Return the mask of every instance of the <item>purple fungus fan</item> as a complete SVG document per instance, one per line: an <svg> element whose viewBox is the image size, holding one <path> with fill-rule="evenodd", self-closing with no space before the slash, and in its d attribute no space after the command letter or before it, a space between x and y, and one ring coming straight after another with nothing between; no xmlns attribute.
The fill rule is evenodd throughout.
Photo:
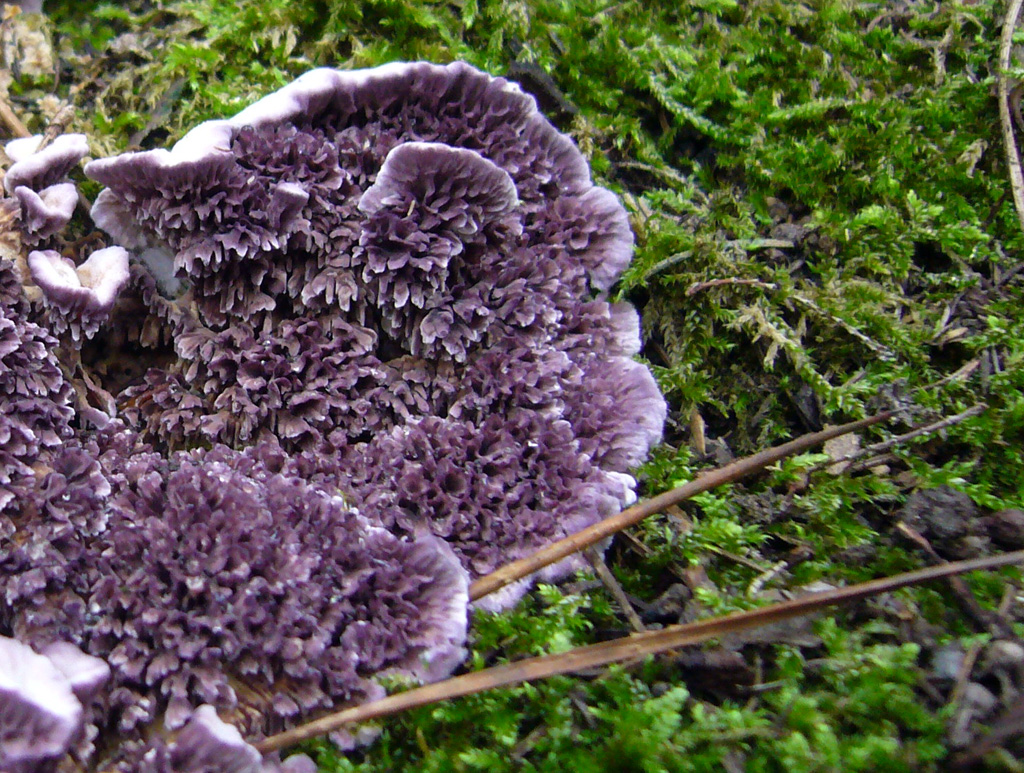
<svg viewBox="0 0 1024 773"><path fill-rule="evenodd" d="M48 658L35 652L27 645L13 639L0 636L0 769L16 773L42 770L68 750L81 730L83 722L83 710L65 674Z"/></svg>
<svg viewBox="0 0 1024 773"><path fill-rule="evenodd" d="M29 252L28 264L32 279L42 292L44 303L51 311L52 328L58 333L68 329L75 340L92 336L109 315L120 290L128 279L128 254L123 248L114 246L99 250L91 254L82 264L77 266L69 259L52 250Z"/></svg>
<svg viewBox="0 0 1024 773"><path fill-rule="evenodd" d="M54 353L59 343L45 329L29 320L29 308L13 265L0 257L0 537L14 527L7 518L20 512L22 501L35 484L34 465L46 455L55 451L72 436L74 394L70 383L66 380Z"/></svg>
<svg viewBox="0 0 1024 773"><path fill-rule="evenodd" d="M271 447L256 446L242 453L225 448L174 454L170 460L138 446L129 432L111 431L101 446L91 449L101 462L82 467L78 453L67 449L34 495L36 510L46 515L21 526L16 540L0 539L4 573L0 611L18 640L40 648L55 640L69 640L86 653L102 657L110 666L109 687L103 691L104 726L114 728L125 744L101 764L133 772L154 725L177 731L190 719L193 705L210 704L249 737L261 737L308 714L383 696L375 677L391 673L422 681L445 677L464 658L469 578L447 545L429 534L403 540L351 509L342 499L279 472L280 454ZM78 667L69 690L92 691L101 675ZM74 661L66 652L54 651L58 666Z"/></svg>
<svg viewBox="0 0 1024 773"><path fill-rule="evenodd" d="M25 243L35 244L54 235L63 229L71 219L78 201L77 189L73 183L59 183L43 189L38 193L25 186L19 186L14 189L14 193L21 205L21 224Z"/></svg>
<svg viewBox="0 0 1024 773"><path fill-rule="evenodd" d="M519 216L513 214L519 203L515 186L509 174L473 150L455 148L439 143L406 142L390 150L374 182L361 196L358 207L367 217L353 262L371 303L378 309L387 335L404 341L412 355L432 357L442 353L464 362L470 344L483 338L483 329L495 315L483 300L494 269L492 262L513 245L523 230Z"/></svg>
<svg viewBox="0 0 1024 773"><path fill-rule="evenodd" d="M196 709L187 723L178 734L170 748L166 767L162 770L177 773L262 773L261 755L250 745L246 743L237 729L223 722L218 716L213 706L204 705Z"/></svg>
<svg viewBox="0 0 1024 773"><path fill-rule="evenodd" d="M42 139L41 135L16 139L5 144L5 151L14 164L7 170L4 180L4 186L8 193L13 193L20 185L39 192L48 187L63 182L72 169L88 154L89 150L85 134L66 134L58 136L49 144L40 150Z"/></svg>
<svg viewBox="0 0 1024 773"><path fill-rule="evenodd" d="M382 696L382 675L429 681L447 676L464 657L469 581L619 510L635 498L632 470L659 438L666 406L647 367L631 359L640 349L639 315L626 304L609 302L608 291L630 258L633 242L626 213L614 194L593 184L583 155L514 84L466 66L397 63L366 71L315 70L229 119L200 124L173 147L90 162L85 173L106 186L95 202L93 217L121 246L98 251L79 264L49 249L0 265L0 611L5 633L45 654L85 713L83 738L72 754L94 769L162 773L304 773L309 761L260 759L250 742L324 711ZM59 182L88 148L66 138L38 152L39 140L9 145L24 232L41 241L57 224L39 207L61 192L67 212L73 191ZM115 377L96 367L95 378L118 416L88 427L87 403L72 411L72 389L85 390L87 355L131 351L145 368ZM486 602L492 610L509 605L529 586L525 581ZM576 565L567 560L542 574L551 580ZM106 337L82 346L109 317ZM80 358L62 370L56 356Z"/></svg>
<svg viewBox="0 0 1024 773"><path fill-rule="evenodd" d="M84 704L97 695L110 679L111 670L108 664L100 658L88 655L74 645L64 641L58 641L43 647L41 653L47 657L67 679L72 691Z"/></svg>
<svg viewBox="0 0 1024 773"><path fill-rule="evenodd" d="M199 124L171 149L131 153L90 162L85 173L107 187L96 200L93 218L119 243L156 259L149 287L170 287L166 267L174 271L175 299L147 290L153 340L173 341L175 361L161 363L118 396L126 421L161 452L219 442L241 449L267 440L280 444L289 469L308 469L317 486L347 493L368 517L408 538L426 532L447 541L474 578L610 514L635 499L632 470L659 439L666 406L648 369L630 358L639 351L639 318L627 305L610 303L606 294L631 257L633 242L626 211L613 193L592 183L587 161L571 139L558 132L516 85L461 64L395 63L363 71L314 70L228 119Z"/></svg>
<svg viewBox="0 0 1024 773"><path fill-rule="evenodd" d="M275 758L265 760L253 746L246 742L235 727L221 720L213 706L203 704L192 713L187 723L170 743L159 742L143 756L138 765L138 773L316 773L317 766L306 755L294 755L283 763Z"/></svg>

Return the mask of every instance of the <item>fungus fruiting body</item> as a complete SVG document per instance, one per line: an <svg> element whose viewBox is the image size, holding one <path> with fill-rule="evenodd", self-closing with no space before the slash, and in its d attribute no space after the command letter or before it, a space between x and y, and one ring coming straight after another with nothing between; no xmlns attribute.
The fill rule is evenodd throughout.
<svg viewBox="0 0 1024 773"><path fill-rule="evenodd" d="M126 247L168 253L195 309L169 323L178 360L130 388L129 421L155 444L178 448L209 441L243 446L273 435L289 453L310 452L346 461L319 472L321 483L374 501L376 518L407 533L422 527L451 542L473 577L620 508L633 494L629 472L659 437L666 407L648 370L630 359L640 345L635 312L602 296L631 257L632 237L624 209L609 191L592 185L586 161L572 142L553 128L516 86L458 63L446 66L398 63L366 71L314 70L234 117L199 125L172 149L140 152L89 163L85 173L107 186L92 211L97 222ZM428 500L382 484L398 469L409 484L441 493ZM471 459L463 452L484 445Z"/></svg>
<svg viewBox="0 0 1024 773"><path fill-rule="evenodd" d="M0 632L41 653L70 646L110 667L109 681L89 699L98 719L85 725L119 736L74 752L94 766L156 771L301 770L304 762L258 760L248 742L323 710L380 696L382 674L429 681L450 674L464 655L469 581L612 513L635 499L633 469L659 437L666 406L648 369L632 359L640 348L638 315L606 295L633 250L627 215L613 193L592 184L584 157L515 85L463 65L395 64L364 71L315 70L229 119L200 124L169 150L145 151L89 162L85 173L105 186L92 209L95 221L119 243L77 264L56 250L35 249L25 258L25 277L0 264L0 393L16 399L0 411L5 473L0 483ZM116 416L90 427L54 354L57 335L79 346L90 334L109 348L127 347L150 367L110 388ZM37 192L55 184L38 159L18 173ZM524 581L485 602L489 609L507 607L529 586ZM70 140L50 153L60 174L82 144ZM552 580L575 566L565 561L544 574Z"/></svg>
<svg viewBox="0 0 1024 773"><path fill-rule="evenodd" d="M21 206L21 222L27 240L35 243L54 235L64 228L70 220L78 201L78 193L73 183L59 183L45 188L38 193L27 186L18 186L13 191Z"/></svg>
<svg viewBox="0 0 1024 773"><path fill-rule="evenodd" d="M28 292L33 302L43 304L45 320L39 320L54 334L60 336L67 331L76 343L93 335L108 316L121 289L128 279L129 255L123 248L115 246L95 251L79 263L55 250L42 248L62 231L71 219L79 200L77 186L65 178L89 151L84 134L59 135L47 145L42 136L25 137L6 143L5 152L14 162L4 175L4 188L13 194L19 207L20 243L33 249L22 262L27 268L18 279L32 289Z"/></svg>
<svg viewBox="0 0 1024 773"><path fill-rule="evenodd" d="M34 765L38 769L63 755L69 748L82 726L82 708L64 674L46 657L37 653L25 644L8 638L0 637L0 766L5 770L32 770Z"/></svg>
<svg viewBox="0 0 1024 773"><path fill-rule="evenodd" d="M283 763L275 759L264 760L257 750L245 741L235 727L224 722L211 705L202 705L192 713L187 723L172 742L150 750L141 760L139 773L316 773L318 767L306 755L294 755Z"/></svg>
<svg viewBox="0 0 1024 773"><path fill-rule="evenodd" d="M63 181L71 170L89 153L88 144L85 136L81 134L65 134L59 136L48 144L43 145L43 137L39 135L12 140L5 145L5 152L14 163L7 169L4 179L4 186L9 193L13 193L17 187L23 186L37 192Z"/></svg>
<svg viewBox="0 0 1024 773"><path fill-rule="evenodd" d="M27 260L32 280L42 292L44 304L58 312L51 317L51 329L58 334L69 328L76 340L82 335L91 336L112 310L117 295L129 276L129 255L123 248L114 246L93 252L84 262L77 266L69 259L52 250L30 252Z"/></svg>

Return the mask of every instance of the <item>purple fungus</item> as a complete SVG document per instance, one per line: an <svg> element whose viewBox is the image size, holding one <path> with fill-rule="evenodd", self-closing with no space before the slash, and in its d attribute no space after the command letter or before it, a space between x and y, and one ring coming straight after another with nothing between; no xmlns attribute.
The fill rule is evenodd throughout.
<svg viewBox="0 0 1024 773"><path fill-rule="evenodd" d="M153 369L146 374L144 383L127 391L124 396L138 395L145 398L126 408L126 416L153 435L161 435L170 446L181 447L198 436L214 441L247 443L272 436L291 446L312 443L341 427L353 433L376 430L381 420L372 404L384 389L380 362L373 354L378 338L371 330L335 318L287 320L271 331L254 329L249 323L239 323L218 333L202 327L183 328L176 339L177 348L189 365L180 376ZM188 385L201 385L203 395L197 395Z"/></svg>
<svg viewBox="0 0 1024 773"><path fill-rule="evenodd" d="M43 189L38 193L25 186L19 186L13 190L21 205L21 224L25 242L33 245L61 231L71 218L78 201L78 193L74 183L59 183Z"/></svg>
<svg viewBox="0 0 1024 773"><path fill-rule="evenodd" d="M169 743L159 739L142 757L136 773L316 773L317 767L307 755L295 755L282 762L275 756L264 759L254 747L246 742L237 728L223 721L212 705L202 705L192 713L187 723Z"/></svg>
<svg viewBox="0 0 1024 773"><path fill-rule="evenodd" d="M143 251L138 284L151 317L144 324L149 340L173 342L174 354L118 396L126 421L160 452L218 442L240 449L266 441L278 443L292 467L308 468L317 486L349 494L367 517L408 538L427 532L448 542L474 578L614 512L635 498L631 471L659 439L666 406L648 369L630 359L640 348L639 320L630 306L609 303L606 293L631 258L633 242L626 211L613 193L592 183L587 162L572 140L557 131L516 85L461 64L396 63L364 71L314 70L229 119L199 124L172 148L125 154L88 163L85 174L105 185L93 209L95 221L125 247Z"/></svg>
<svg viewBox="0 0 1024 773"><path fill-rule="evenodd" d="M666 417L666 408L656 384L643 364L625 357L597 360L586 364L581 380L567 397L573 407L571 419L579 448L594 464L606 470L625 473L642 463L652 445L659 442Z"/></svg>
<svg viewBox="0 0 1024 773"><path fill-rule="evenodd" d="M327 290L355 274L347 263L360 233L358 204L394 146L409 142L429 142L474 150L511 176L527 213L545 208L547 197L581 194L592 188L585 160L569 139L559 133L539 114L532 99L504 79L495 79L460 63L445 66L397 63L366 71L315 70L228 120L206 122L187 134L173 149L132 153L88 163L87 174L107 186L94 205L95 221L127 247L165 245L175 252L178 270L196 283L198 299L210 322L231 315L249 317L270 310L282 280L287 294L317 308L306 286L310 282ZM283 183L300 184L309 197L301 218L278 230L273 186Z"/></svg>
<svg viewBox="0 0 1024 773"><path fill-rule="evenodd" d="M447 676L464 657L469 581L609 515L635 500L633 469L659 437L666 406L648 369L631 359L641 345L638 314L606 296L633 249L626 213L613 194L592 184L586 161L570 139L555 130L516 85L463 65L393 64L363 72L313 71L228 120L200 124L171 149L133 153L89 163L86 174L107 186L96 199L94 219L122 245L94 253L80 266L52 251L30 252L24 277L0 263L0 583L0 621L19 641L48 653L87 710L85 739L73 753L91 767L118 771L306 773L303 758L261 760L248 743L319 712L381 697L379 677L393 674L424 681ZM54 358L58 342L36 321L78 342L110 315L110 349L127 344L150 368L110 388L119 418L88 427L87 406L73 425L70 388ZM46 166L37 142L11 146L15 172L24 176L23 215L80 159L66 147ZM510 604L529 586L524 581L485 602L493 610ZM576 565L569 560L541 574L552 580Z"/></svg>
<svg viewBox="0 0 1024 773"><path fill-rule="evenodd" d="M7 771L35 771L68 751L82 727L83 707L74 694L67 678L48 658L35 652L27 645L13 639L0 636L0 769Z"/></svg>
<svg viewBox="0 0 1024 773"><path fill-rule="evenodd" d="M246 743L237 729L221 720L212 705L204 705L196 709L188 722L178 734L171 747L169 770L178 773L262 773L262 756L250 744Z"/></svg>
<svg viewBox="0 0 1024 773"><path fill-rule="evenodd" d="M629 494L622 477L601 471L580 454L570 452L575 444L569 422L534 411L516 410L505 416L493 415L479 425L430 417L377 436L349 467L351 477L346 484L364 511L393 531L411 535L427 529L448 542L474 577L486 574L584 526L618 511ZM563 573L575 564L562 564Z"/></svg>
<svg viewBox="0 0 1024 773"><path fill-rule="evenodd" d="M13 526L5 517L16 515L29 491L35 484L34 465L45 455L56 450L72 436L74 392L64 376L54 353L58 343L46 330L28 319L28 308L13 264L0 257L0 535L6 535Z"/></svg>
<svg viewBox="0 0 1024 773"><path fill-rule="evenodd" d="M120 290L128 278L128 254L123 248L114 246L99 250L91 254L82 264L77 266L69 259L52 250L29 252L28 264L32 279L42 292L45 304L50 309L54 332L59 333L69 329L74 340L92 336L109 315Z"/></svg>
<svg viewBox="0 0 1024 773"><path fill-rule="evenodd" d="M42 135L12 140L5 145L5 151L13 163L4 176L4 186L8 193L13 193L17 187L22 186L38 192L53 185L63 182L72 169L88 154L89 150L85 134L64 134L58 136L49 144L40 150Z"/></svg>
<svg viewBox="0 0 1024 773"><path fill-rule="evenodd" d="M405 206L417 199L422 201L434 219L457 233L470 235L480 230L482 226L510 213L519 203L515 185L506 172L473 150L448 146L442 143L407 142L392 149L385 158L375 181L360 198L359 207L365 214L373 214L385 206Z"/></svg>
<svg viewBox="0 0 1024 773"><path fill-rule="evenodd" d="M296 755L283 762L275 756L263 760L255 747L246 742L239 731L219 718L215 707L207 704L199 707L190 717L187 723L170 742L159 740L143 756L135 773L316 773L316 764L304 755Z"/></svg>
<svg viewBox="0 0 1024 773"><path fill-rule="evenodd" d="M495 316L477 289L504 245L513 245L523 230L519 218L512 215L519 203L514 183L508 173L473 150L452 147L440 143L406 142L390 150L373 184L360 197L358 208L368 216L353 261L370 302L379 309L386 334L406 341L411 355L433 356L443 352L459 361L466 360L468 345L483 338L483 329ZM467 297L460 302L458 289Z"/></svg>
<svg viewBox="0 0 1024 773"><path fill-rule="evenodd" d="M427 534L403 540L355 512L340 498L278 471L284 458L273 447L256 446L242 453L221 447L163 457L140 446L130 433L109 431L103 445L91 450L101 463L83 466L78 452L67 449L33 495L33 508L47 516L23 525L16 540L0 539L4 575L0 612L20 640L41 645L60 637L110 664L110 685L104 692L102 726L113 728L126 743L102 764L133 771L154 722L176 731L187 722L195 705L208 704L238 720L246 737L257 737L317 711L381 697L384 691L373 679L389 672L424 681L446 676L462 659L467 620L468 576L447 544Z"/></svg>
<svg viewBox="0 0 1024 773"><path fill-rule="evenodd" d="M60 641L44 646L41 650L41 654L45 655L65 677L73 693L84 704L89 702L106 684L110 678L111 670L109 666L103 659L88 655L70 642Z"/></svg>

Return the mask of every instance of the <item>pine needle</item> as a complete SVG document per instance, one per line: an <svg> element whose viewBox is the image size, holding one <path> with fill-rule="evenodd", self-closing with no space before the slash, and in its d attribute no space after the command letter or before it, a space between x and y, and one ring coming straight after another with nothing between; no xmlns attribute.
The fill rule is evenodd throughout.
<svg viewBox="0 0 1024 773"><path fill-rule="evenodd" d="M891 418L892 413L886 412L857 421L802 436L780 446L762 451L706 473L700 477L628 508L587 528L551 544L530 556L513 562L473 582L470 588L470 600L477 600L568 556L580 551L671 506L722 485L744 478L786 458L809 450L835 437L862 430Z"/></svg>
<svg viewBox="0 0 1024 773"><path fill-rule="evenodd" d="M989 557L946 564L810 595L761 608L643 633L578 648L559 654L531 658L467 674L386 697L380 700L336 712L265 739L255 746L263 754L289 747L303 741L325 735L349 724L375 719L445 700L637 658L698 643L815 612L824 608L907 587L972 571L985 570L1024 562L1024 550Z"/></svg>

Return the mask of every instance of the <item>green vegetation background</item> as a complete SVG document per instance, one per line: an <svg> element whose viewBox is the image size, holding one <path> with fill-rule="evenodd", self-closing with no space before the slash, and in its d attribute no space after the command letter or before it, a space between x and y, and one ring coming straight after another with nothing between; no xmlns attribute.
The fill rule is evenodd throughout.
<svg viewBox="0 0 1024 773"><path fill-rule="evenodd" d="M647 604L695 566L707 573L692 607L710 615L762 603L750 584L780 558L803 557L766 586L786 590L820 579L838 585L918 567L925 559L893 531L895 515L911 491L949 483L986 509L1024 505L1020 444L1024 431L1024 306L1015 272L1023 243L1007 180L994 96L1002 2L839 2L584 0L368 0L167 0L118 4L48 1L57 47L67 65L56 90L79 106L76 129L88 132L96 155L169 144L200 120L228 115L314 66L365 67L399 59L464 60L499 76L532 65L548 74L569 105L550 113L588 155L598 182L620 193L637 234L636 260L616 289L642 308L648 357L673 408L665 442L640 474L645 492L658 492L710 465L690 448L690 418L699 413L709 438L725 437L732 454L746 454L806 431L897 404L922 424L987 402L987 412L899 452L883 469L840 476L821 469L822 455L801 456L752 484L720 490L633 531L609 556L625 589ZM386 720L376 743L346 757L324 744L308 745L324 771L861 771L944 770L951 710L922 689L933 643L978 637L941 586L899 593L887 605L818 618L810 644L785 633L741 651L762 686L748 689L700 656L674 657L472 697ZM541 587L516 611L473 619L471 669L628 632L602 587L584 578L573 588ZM994 607L1019 571L969 578L982 606ZM942 633L924 643L905 632L907 616ZM40 83L14 95L25 101L54 87ZM873 432L876 442L907 426Z"/></svg>

